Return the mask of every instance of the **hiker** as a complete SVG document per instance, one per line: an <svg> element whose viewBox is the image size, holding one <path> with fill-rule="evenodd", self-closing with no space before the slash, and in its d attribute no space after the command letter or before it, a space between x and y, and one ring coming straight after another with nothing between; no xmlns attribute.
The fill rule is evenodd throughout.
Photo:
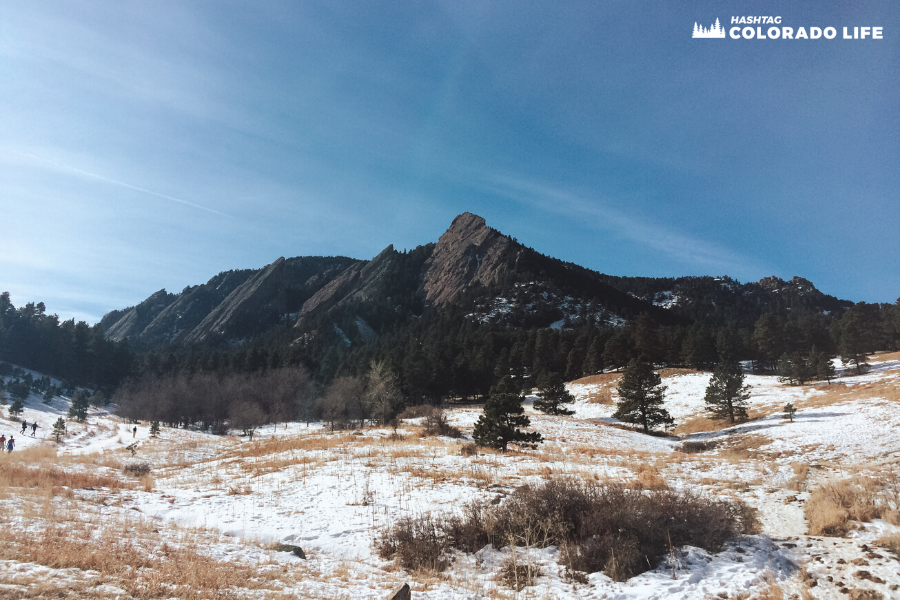
<svg viewBox="0 0 900 600"><path fill-rule="evenodd" d="M137 426L134 426L133 431L133 438L137 437L136 436L137 430Z"/></svg>
<svg viewBox="0 0 900 600"><path fill-rule="evenodd" d="M28 425L26 420L23 420L22 425L22 429L21 433L24 434L26 430Z"/></svg>
<svg viewBox="0 0 900 600"><path fill-rule="evenodd" d="M32 431L31 437L35 437L36 431L38 427L38 423L34 422L31 427Z"/></svg>
<svg viewBox="0 0 900 600"><path fill-rule="evenodd" d="M15 438L11 435L6 445L7 452L10 453L13 451L15 444L14 439Z"/></svg>
<svg viewBox="0 0 900 600"><path fill-rule="evenodd" d="M6 439L5 433L4 435L0 435L0 451L1 453L4 447L5 449Z"/></svg>

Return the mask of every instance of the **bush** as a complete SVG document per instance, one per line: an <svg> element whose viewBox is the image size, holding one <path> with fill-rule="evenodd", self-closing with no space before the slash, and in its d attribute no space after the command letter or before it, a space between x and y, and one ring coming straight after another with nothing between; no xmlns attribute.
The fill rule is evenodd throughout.
<svg viewBox="0 0 900 600"><path fill-rule="evenodd" d="M689 441L681 443L680 451L686 454L691 454L709 451L715 449L718 445L716 441L712 440L708 441Z"/></svg>
<svg viewBox="0 0 900 600"><path fill-rule="evenodd" d="M430 411L425 416L425 426L424 433L429 436L447 436L458 440L462 435L459 429L449 424L443 409L436 407L430 407Z"/></svg>
<svg viewBox="0 0 900 600"><path fill-rule="evenodd" d="M143 462L145 463L131 463L124 466L123 471L126 475L128 475L139 478L148 475L151 471L151 467L149 463Z"/></svg>
<svg viewBox="0 0 900 600"><path fill-rule="evenodd" d="M405 420L416 419L426 417L431 414L432 410L437 407L426 404L418 405L408 406L396 417L400 420Z"/></svg>
<svg viewBox="0 0 900 600"><path fill-rule="evenodd" d="M417 518L404 518L389 529L380 539L377 543L377 548L381 556L385 558L396 557L403 568L410 570L424 569L434 571L441 571L449 564L443 554L446 547L443 533L439 524L429 513Z"/></svg>
<svg viewBox="0 0 900 600"><path fill-rule="evenodd" d="M613 579L621 581L653 568L672 546L690 545L716 552L727 541L756 526L755 513L740 502L727 502L672 490L642 491L619 485L563 478L550 480L538 486L524 486L513 493L499 507L477 502L466 506L461 515L407 519L382 534L379 549L383 557L398 556L403 567L412 568L434 565L436 569L443 568L440 558L448 547L474 553L489 542L497 546L560 547L560 557L569 572L603 572Z"/></svg>
<svg viewBox="0 0 900 600"><path fill-rule="evenodd" d="M517 591L521 591L527 586L531 586L535 585L535 580L541 575L541 571L537 565L529 563L520 563L514 557L510 557L501 567L499 578L503 583Z"/></svg>
<svg viewBox="0 0 900 600"><path fill-rule="evenodd" d="M477 447L475 443L471 442L463 444L460 448L459 454L464 457L468 457L477 456Z"/></svg>

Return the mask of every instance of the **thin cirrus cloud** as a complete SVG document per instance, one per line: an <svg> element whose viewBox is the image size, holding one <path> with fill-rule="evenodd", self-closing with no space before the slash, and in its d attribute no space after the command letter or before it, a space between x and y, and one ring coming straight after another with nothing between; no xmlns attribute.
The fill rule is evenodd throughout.
<svg viewBox="0 0 900 600"><path fill-rule="evenodd" d="M29 153L18 151L14 152L20 156L42 164L46 166L53 167L60 171L81 176L92 179L101 181L159 198L217 215L231 218L231 216L218 210L176 197L133 185L125 182L87 171L74 166L61 163Z"/></svg>
<svg viewBox="0 0 900 600"><path fill-rule="evenodd" d="M670 256L690 267L716 270L729 273L763 272L767 270L753 258L741 255L723 246L707 241L697 239L678 231L645 221L609 206L609 202L596 196L585 198L566 190L511 176L491 176L485 179L486 186L496 193L538 209L553 212L596 229L611 231L631 241L651 248L662 254Z"/></svg>

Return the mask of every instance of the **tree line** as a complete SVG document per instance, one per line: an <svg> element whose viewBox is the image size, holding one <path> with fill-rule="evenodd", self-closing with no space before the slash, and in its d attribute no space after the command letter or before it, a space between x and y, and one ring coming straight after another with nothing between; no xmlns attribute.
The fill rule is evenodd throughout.
<svg viewBox="0 0 900 600"><path fill-rule="evenodd" d="M102 327L73 319L61 321L57 315L48 315L44 303L28 303L18 308L13 305L8 292L3 292L0 296L0 360L45 373L67 382L67 387L82 386L105 389L109 393L134 371L134 356L127 342L116 342L106 339Z"/></svg>
<svg viewBox="0 0 900 600"><path fill-rule="evenodd" d="M459 306L388 327L376 340L364 341L354 337L350 344L335 331L335 323L324 320L298 341L294 332L288 344L275 337L252 341L238 348L193 348L149 352L138 358L136 370L142 375L168 376L177 373L261 373L271 369L303 366L318 385L326 386L338 378L364 377L373 362L384 363L396 377L398 390L406 403L415 404L485 399L494 385L507 376L536 385L541 378L552 373L568 381L607 370L622 370L632 359L643 358L653 365L711 370L724 359L753 361L754 371L784 374L786 365L801 365L800 380L810 372L823 379L829 374L820 370L838 355L857 366L864 364L866 353L897 348L900 337L900 310L899 306L858 303L839 317L810 312L784 317L765 312L752 327L716 326L699 323L684 325L658 325L647 313L618 328L587 320L568 329L522 329L472 322ZM351 330L352 322L338 325L345 333Z"/></svg>

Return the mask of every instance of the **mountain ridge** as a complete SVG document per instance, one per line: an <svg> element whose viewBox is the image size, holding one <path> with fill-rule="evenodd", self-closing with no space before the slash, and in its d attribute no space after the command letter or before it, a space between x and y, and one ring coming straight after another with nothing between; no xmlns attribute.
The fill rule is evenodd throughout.
<svg viewBox="0 0 900 600"><path fill-rule="evenodd" d="M159 290L137 305L105 314L100 324L111 340L129 339L138 349L170 344L189 346L257 335L286 322L301 331L319 321L343 317L376 322L408 318L426 311L442 312L458 305L470 320L510 327L566 327L587 318L599 324L620 325L645 311L660 324L736 319L751 322L768 308L788 312L796 307L827 313L844 311L853 303L822 294L808 280L795 276L789 283L774 276L743 284L727 277L644 278L611 276L543 255L488 226L484 218L467 211L457 216L436 243L419 246L413 254L397 252L391 244L370 260L316 256L279 258L263 268L219 273L204 284L189 286L178 295Z"/></svg>

